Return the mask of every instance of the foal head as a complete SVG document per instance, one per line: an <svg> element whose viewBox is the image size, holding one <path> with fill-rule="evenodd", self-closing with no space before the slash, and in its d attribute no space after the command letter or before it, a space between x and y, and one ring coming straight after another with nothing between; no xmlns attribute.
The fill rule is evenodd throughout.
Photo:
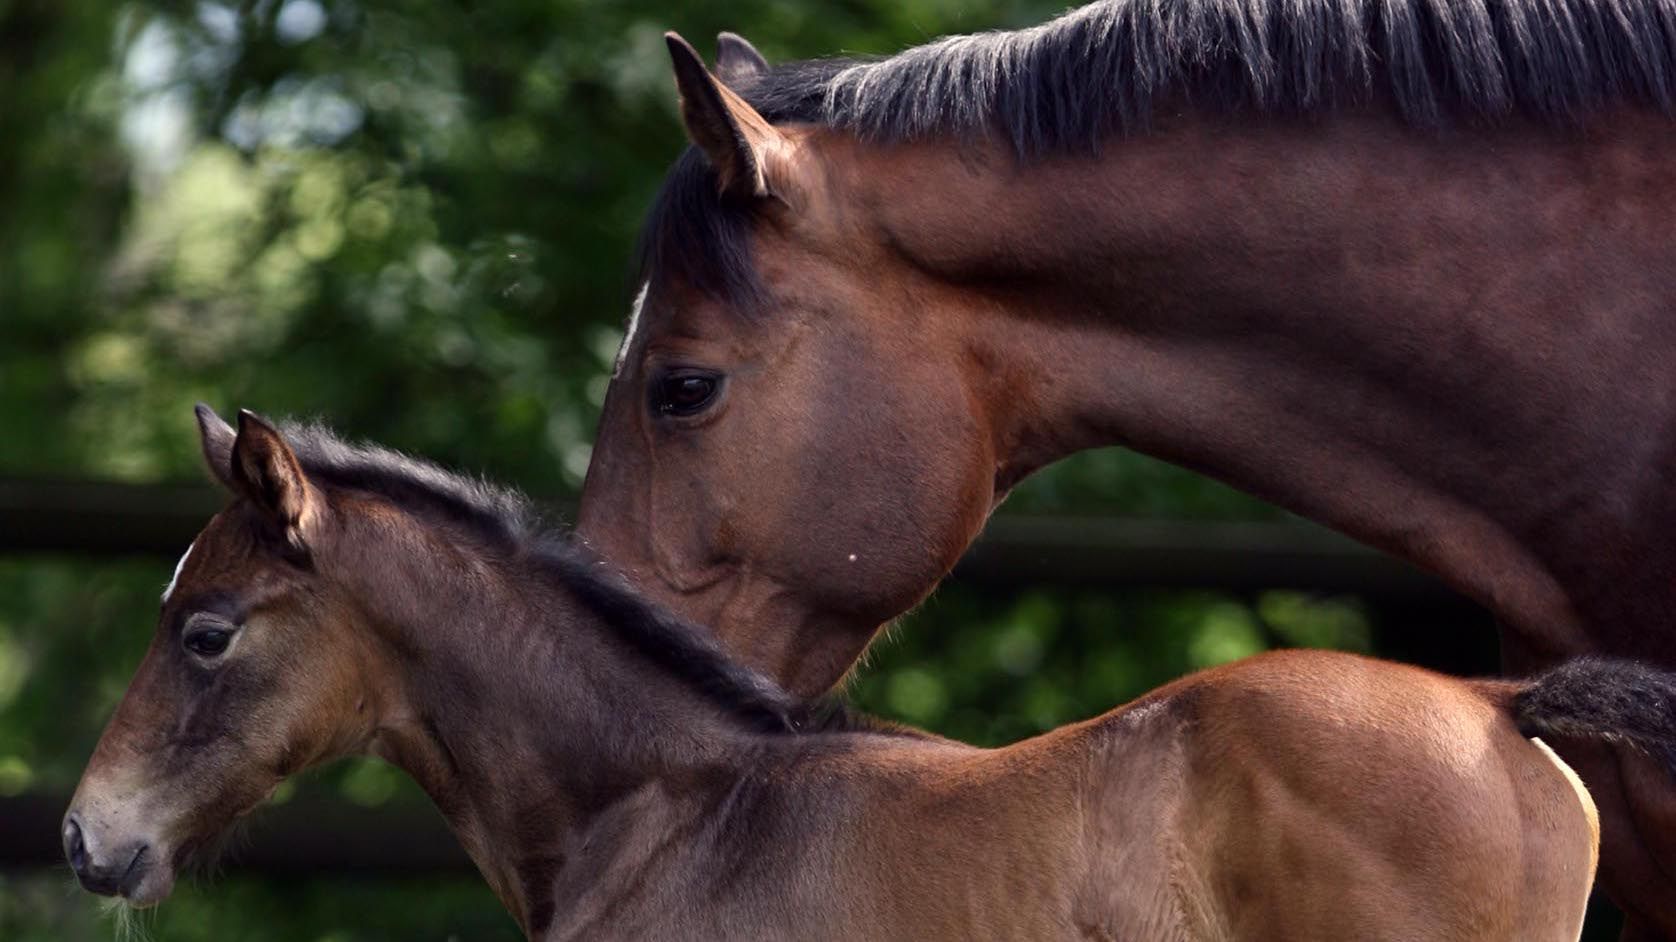
<svg viewBox="0 0 1676 942"><path fill-rule="evenodd" d="M639 573L641 587L696 621L716 626L735 655L805 695L820 694L849 667L881 624L917 603L949 569L981 527L996 499L995 443L980 384L997 381L980 350L960 348L970 320L945 316L969 303L945 284L916 271L868 230L848 161L857 144L844 135L808 125L775 126L705 67L687 44L670 37L686 128L696 146L676 164L649 219L642 248L645 278L606 401L576 529L616 562ZM724 34L720 71L746 88L767 69L742 40Z"/></svg>
<svg viewBox="0 0 1676 942"><path fill-rule="evenodd" d="M233 493L233 502L211 520L181 560L164 598L151 645L90 760L61 828L66 855L84 888L142 906L157 903L171 891L177 866L235 818L264 799L283 778L308 765L354 750L368 739L380 686L367 634L357 631L353 602L319 574L318 556L332 551L334 512L275 428L250 413L241 413L236 432L204 406L198 411L204 454L215 477Z"/></svg>

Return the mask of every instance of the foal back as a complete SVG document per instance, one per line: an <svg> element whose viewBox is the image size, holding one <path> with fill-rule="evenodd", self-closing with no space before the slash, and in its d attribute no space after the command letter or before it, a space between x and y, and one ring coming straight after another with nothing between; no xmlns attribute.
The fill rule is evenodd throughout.
<svg viewBox="0 0 1676 942"><path fill-rule="evenodd" d="M1400 665L1326 652L1280 652L1194 675L1112 713L995 751L936 742L869 740L850 752L795 765L791 783L802 857L833 889L796 905L801 925L820 924L825 938L1008 939L1145 942L1384 940L1503 942L1573 942L1579 935L1598 855L1598 824L1594 804L1570 770L1516 727L1514 700L1525 684L1459 680ZM777 888L815 883L784 859L774 870Z"/></svg>
<svg viewBox="0 0 1676 942"><path fill-rule="evenodd" d="M1103 938L1257 939L1572 940L1578 938L1597 860L1598 824L1594 804L1573 773L1544 746L1519 733L1508 705L1518 686L1464 681L1397 664L1322 652L1281 652L1190 677L1137 705L1153 713L1148 738L1164 751L1162 767L1179 773L1157 804L1161 818L1152 839L1173 911L1168 931L1137 931L1160 923L1158 899L1138 898L1111 867L1094 867L1090 897L1104 904ZM1111 790L1097 768L1087 779L1100 824L1089 828L1093 861L1132 859L1134 785ZM1151 761L1101 743L1114 732L1133 740L1132 707L1099 720L1087 734L1095 762L1128 763Z"/></svg>

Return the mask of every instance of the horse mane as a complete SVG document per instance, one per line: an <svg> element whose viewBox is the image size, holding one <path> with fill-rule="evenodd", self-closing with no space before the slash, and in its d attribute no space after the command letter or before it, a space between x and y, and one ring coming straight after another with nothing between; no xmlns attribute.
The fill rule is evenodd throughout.
<svg viewBox="0 0 1676 942"><path fill-rule="evenodd" d="M644 597L614 568L570 534L549 524L525 495L383 447L345 442L323 425L285 421L278 426L311 480L328 487L373 493L412 513L468 529L505 557L523 560L563 585L633 651L677 677L753 728L774 732L831 732L888 728L852 711L836 700L801 701L758 672L731 660L710 633Z"/></svg>
<svg viewBox="0 0 1676 942"><path fill-rule="evenodd" d="M825 125L880 143L997 136L1024 161L1055 153L1096 150L1103 141L1146 132L1159 108L1183 106L1220 113L1246 112L1308 120L1351 107L1386 105L1413 127L1436 128L1456 121L1485 125L1520 116L1557 124L1574 123L1612 103L1629 103L1676 113L1676 8L1665 0L1101 0L1034 27L943 38L885 58L790 61L740 83L736 90L772 122ZM732 299L750 286L746 208L719 200L703 157L690 150L678 160L648 218L642 242L641 272L679 275L701 291Z"/></svg>
<svg viewBox="0 0 1676 942"><path fill-rule="evenodd" d="M1034 27L945 38L873 61L820 60L787 64L738 89L773 122L815 122L884 142L997 131L1024 156L1097 145L1102 139L1145 131L1158 105L1182 103L1201 109L1304 116L1385 100L1410 124L1433 127L1451 118L1494 121L1517 114L1561 122L1576 120L1609 102L1627 101L1669 112L1676 110L1676 9L1661 0L1101 0Z"/></svg>

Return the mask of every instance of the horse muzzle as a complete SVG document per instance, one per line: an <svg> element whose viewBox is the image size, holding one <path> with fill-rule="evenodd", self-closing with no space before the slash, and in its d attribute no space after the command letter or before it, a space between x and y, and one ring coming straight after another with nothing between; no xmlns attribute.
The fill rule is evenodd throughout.
<svg viewBox="0 0 1676 942"><path fill-rule="evenodd" d="M74 810L65 817L61 834L66 858L82 887L91 892L106 896L119 896L132 905L144 907L160 902L172 890L173 878L172 869L149 840L127 839L99 831Z"/></svg>

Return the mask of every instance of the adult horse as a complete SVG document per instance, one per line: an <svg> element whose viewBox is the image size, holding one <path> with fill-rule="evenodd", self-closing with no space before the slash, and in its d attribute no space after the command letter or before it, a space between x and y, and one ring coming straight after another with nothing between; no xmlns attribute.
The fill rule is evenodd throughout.
<svg viewBox="0 0 1676 942"><path fill-rule="evenodd" d="M1593 876L1598 824L1586 789L1532 733L1625 737L1676 764L1676 718L1654 704L1676 696L1676 677L1621 663L1580 660L1528 682L1470 682L1344 654L1287 651L1180 680L1124 709L1000 750L983 750L897 730L810 729L810 711L760 675L727 660L708 635L644 600L586 550L543 528L520 497L386 451L346 445L318 427L277 427L243 412L236 432L200 406L204 456L235 499L198 534L166 591L151 646L94 753L63 824L66 853L84 887L149 905L168 895L178 862L294 772L347 752L373 752L408 770L435 800L526 935L548 939L1407 939L1536 942L1576 939Z"/></svg>
<svg viewBox="0 0 1676 942"><path fill-rule="evenodd" d="M1676 12L1658 0L1306 0L1112 0L1032 29L942 40L883 60L767 64L743 41L724 35L716 76L682 40L669 38L691 149L677 161L647 222L642 290L603 414L578 529L667 603L718 630L737 654L805 695L836 684L884 622L911 607L947 572L1009 488L1034 470L1078 449L1118 443L1204 472L1433 570L1500 616L1507 668L1519 674L1589 651L1676 665L1676 309ZM1626 938L1676 938L1676 802L1667 777L1630 751L1558 743L1603 805L1603 883L1630 915Z"/></svg>

